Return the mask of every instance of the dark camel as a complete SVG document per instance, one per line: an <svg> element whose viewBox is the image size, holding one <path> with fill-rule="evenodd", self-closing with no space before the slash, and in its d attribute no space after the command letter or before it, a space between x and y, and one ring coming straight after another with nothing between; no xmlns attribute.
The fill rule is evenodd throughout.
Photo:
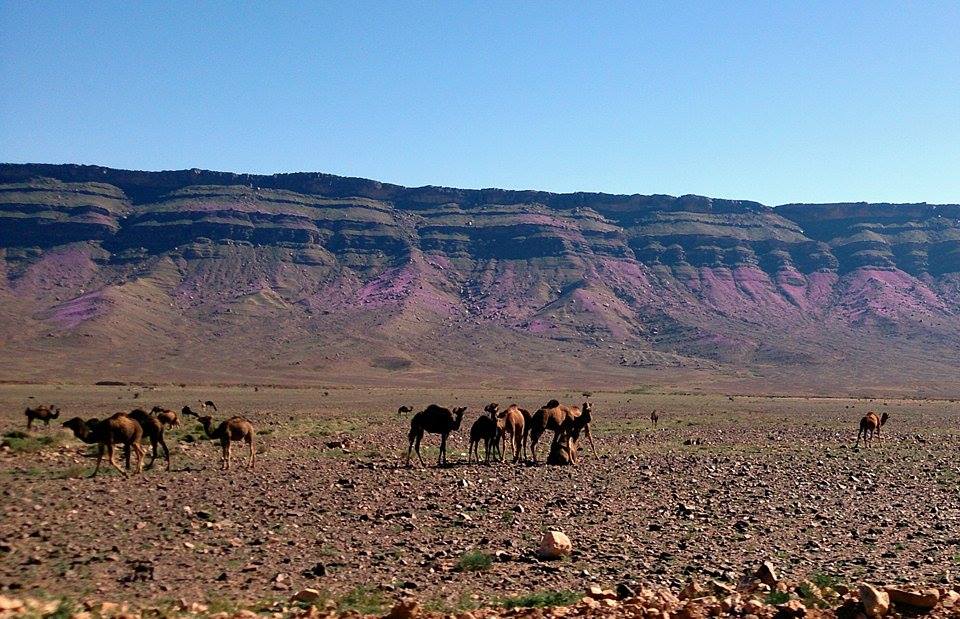
<svg viewBox="0 0 960 619"><path fill-rule="evenodd" d="M655 429L657 428L659 419L659 415L657 410L653 410L651 413L650 418L652 424Z"/></svg>
<svg viewBox="0 0 960 619"><path fill-rule="evenodd" d="M108 454L110 464L126 478L129 474L119 466L114 459L114 446L118 444L123 445L127 449L132 448L137 456L137 473L142 473L144 452L140 443L143 433L141 426L135 421L123 413L118 413L102 421L90 420L95 423L90 425L79 417L73 418L63 423L63 426L71 430L78 439L88 444L98 444L99 448L97 465L91 477L95 477L99 471L105 449Z"/></svg>
<svg viewBox="0 0 960 619"><path fill-rule="evenodd" d="M479 444L483 442L485 450L485 463L490 464L491 451L496 458L502 427L496 416L496 409L491 410L487 406L486 413L482 415L471 425L468 452L468 463L471 463L474 456L479 464Z"/></svg>
<svg viewBox="0 0 960 619"><path fill-rule="evenodd" d="M397 410L397 415L400 416L413 412L413 408L409 406L403 405L404 406L400 406Z"/></svg>
<svg viewBox="0 0 960 619"><path fill-rule="evenodd" d="M162 448L166 464L166 470L170 472L170 457L169 450L164 439L164 426L159 417L153 417L141 409L135 409L127 415L140 425L144 436L149 439L152 447L151 459L146 468L152 468L157 457L158 446ZM125 454L127 465L129 469L129 449Z"/></svg>
<svg viewBox="0 0 960 619"><path fill-rule="evenodd" d="M446 447L447 439L450 433L459 429L466 407L458 407L452 410L432 404L425 409L415 414L411 419L411 426L408 435L409 443L406 464L410 465L411 451L415 448L421 465L425 465L420 452L420 444L425 433L437 434L441 435L440 453L438 459L438 466L446 465Z"/></svg>

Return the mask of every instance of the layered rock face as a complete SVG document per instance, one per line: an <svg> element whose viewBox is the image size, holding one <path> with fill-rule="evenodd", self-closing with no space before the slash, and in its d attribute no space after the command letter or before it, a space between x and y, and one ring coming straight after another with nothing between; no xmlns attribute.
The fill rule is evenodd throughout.
<svg viewBox="0 0 960 619"><path fill-rule="evenodd" d="M851 204L765 206L754 202L683 197L404 187L322 174L242 175L206 171L134 172L94 166L0 165L1 328L9 355L0 365L9 379L43 379L111 373L128 378L298 382L349 381L456 381L482 376L522 382L552 379L562 384L703 381L711 375L754 385L824 385L837 390L855 383L913 389L909 381L943 387L942 373L957 367L951 353L959 340L960 206Z"/></svg>

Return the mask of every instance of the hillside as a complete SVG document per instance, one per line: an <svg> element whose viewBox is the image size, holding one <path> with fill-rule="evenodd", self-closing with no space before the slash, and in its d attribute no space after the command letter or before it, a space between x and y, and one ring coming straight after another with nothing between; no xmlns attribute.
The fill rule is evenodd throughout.
<svg viewBox="0 0 960 619"><path fill-rule="evenodd" d="M401 187L368 180L306 173L259 176L204 171L138 172L89 166L0 164L0 379L41 381L137 380L171 382L332 384L336 383L566 385L587 388L657 385L685 389L859 393L956 394L960 334L960 205L827 204L777 206L711 198Z"/></svg>

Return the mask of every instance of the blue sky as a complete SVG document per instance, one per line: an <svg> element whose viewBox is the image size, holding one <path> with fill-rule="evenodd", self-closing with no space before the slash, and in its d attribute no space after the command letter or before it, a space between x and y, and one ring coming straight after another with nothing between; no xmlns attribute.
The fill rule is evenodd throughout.
<svg viewBox="0 0 960 619"><path fill-rule="evenodd" d="M846 200L960 202L960 2L812 2L434 2L58 2L0 0L0 161L97 164L138 169L203 168L246 172L323 171L405 184L683 194L753 199L768 203Z"/></svg>

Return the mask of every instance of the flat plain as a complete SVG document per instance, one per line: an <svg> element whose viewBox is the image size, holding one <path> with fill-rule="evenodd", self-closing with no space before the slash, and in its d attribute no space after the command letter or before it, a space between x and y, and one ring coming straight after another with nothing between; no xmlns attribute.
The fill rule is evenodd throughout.
<svg viewBox="0 0 960 619"><path fill-rule="evenodd" d="M590 584L646 583L680 588L691 578L733 581L768 559L790 580L825 576L840 582L955 584L960 563L960 460L956 402L945 400L856 399L659 393L654 390L592 392L596 457L584 442L579 464L569 467L466 463L468 428L489 401L535 409L553 397L570 404L584 400L581 392L453 389L82 386L0 385L0 433L24 430L24 407L49 402L62 408L61 418L21 439L14 434L0 454L0 590L20 594L125 600L139 606L183 600L213 603L226 599L250 602L285 598L308 586L375 608L409 591L434 609L462 608L524 593L581 589ZM111 470L91 480L96 450L75 440L60 425L71 416L92 417L160 405L176 410L209 399L217 403L216 421L238 413L252 419L257 429L257 469L245 470L246 450L234 448L234 469L219 471L219 446L207 439L193 418L167 433L173 471L165 472L161 463L127 480ZM430 403L469 406L462 427L451 436L450 467L436 468L438 436L424 438L426 467L404 466L410 417L396 414L400 404L419 410ZM853 450L858 420L871 409L891 415L880 442L867 449ZM539 561L534 551L546 530L562 530L573 540L574 554L564 561ZM652 409L662 411L658 429L648 420Z"/></svg>

